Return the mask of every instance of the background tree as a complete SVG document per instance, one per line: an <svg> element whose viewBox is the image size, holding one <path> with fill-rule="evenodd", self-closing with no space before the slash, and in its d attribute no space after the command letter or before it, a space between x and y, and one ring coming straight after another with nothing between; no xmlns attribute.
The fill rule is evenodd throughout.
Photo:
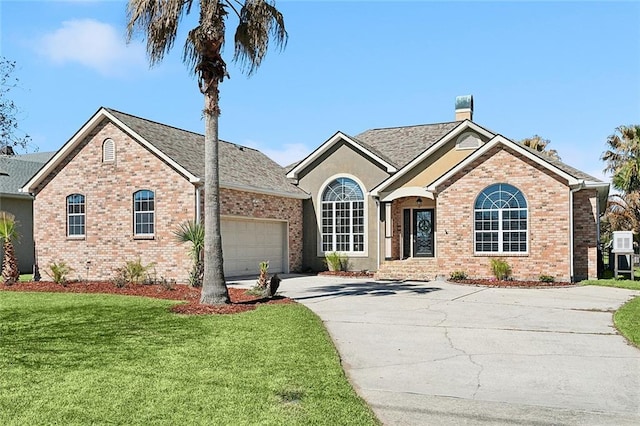
<svg viewBox="0 0 640 426"><path fill-rule="evenodd" d="M220 228L219 175L218 154L219 84L228 76L225 62L222 57L222 51L225 41L225 22L229 13L234 14L238 19L234 40L234 61L238 62L250 76L260 66L272 39L281 49L286 45L287 35L282 14L277 10L272 2L261 0L199 0L195 9L199 9L199 24L189 32L183 49L183 60L197 77L200 91L204 96L205 146L204 219L205 238L204 249L204 271L201 304L220 304L229 303L229 296L224 277L222 243ZM129 0L127 9L128 21L127 31L129 40L139 31L146 39L146 49L152 66L160 62L173 46L181 19L192 11L195 0Z"/></svg>
<svg viewBox="0 0 640 426"><path fill-rule="evenodd" d="M19 236L17 230L17 224L14 215L0 210L0 238L3 242L4 255L2 263L2 277L5 284L10 285L18 281L19 277L19 270L13 242L17 240Z"/></svg>
<svg viewBox="0 0 640 426"><path fill-rule="evenodd" d="M521 140L520 143L549 157L552 159L560 160L560 157L556 150L548 150L547 148L551 141L547 139L543 139L540 135L535 135L531 137Z"/></svg>
<svg viewBox="0 0 640 426"><path fill-rule="evenodd" d="M17 87L18 79L12 76L15 68L15 61L10 61L4 57L0 57L0 147L15 146L26 148L30 142L30 137L26 134L20 136L21 131L18 125L17 117L19 110L15 104L9 97L9 93L13 88Z"/></svg>
<svg viewBox="0 0 640 426"><path fill-rule="evenodd" d="M626 193L628 193L640 190L640 125L633 125L629 126L620 126L616 128L616 132L607 138L607 142L608 150L604 152L601 158L606 164L604 171L612 174L612 183L615 188Z"/></svg>

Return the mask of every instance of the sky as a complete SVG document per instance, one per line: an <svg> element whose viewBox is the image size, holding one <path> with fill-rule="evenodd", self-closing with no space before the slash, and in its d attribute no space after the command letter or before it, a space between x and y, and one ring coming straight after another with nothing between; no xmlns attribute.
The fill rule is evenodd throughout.
<svg viewBox="0 0 640 426"><path fill-rule="evenodd" d="M474 122L515 141L536 135L550 140L564 162L604 180L602 156L607 138L618 126L640 123L640 2L590 1L539 2L333 1L278 0L275 5L283 13L289 38L285 50L271 50L256 73L248 78L239 66L232 63L233 47L231 32L224 53L230 77L221 84L220 139L259 149L284 166L303 158L338 131L354 136L368 129L454 121L455 96L472 94L474 98ZM197 12L182 20L175 46L162 63L150 69L142 34L126 44L126 1L112 0L20 1L0 0L0 55L17 63L14 75L20 83L9 95L18 106L20 131L32 136L28 152L58 150L102 106L203 134L203 99L194 76L181 60L185 34L196 24ZM231 30L236 22L231 14L226 27Z"/></svg>

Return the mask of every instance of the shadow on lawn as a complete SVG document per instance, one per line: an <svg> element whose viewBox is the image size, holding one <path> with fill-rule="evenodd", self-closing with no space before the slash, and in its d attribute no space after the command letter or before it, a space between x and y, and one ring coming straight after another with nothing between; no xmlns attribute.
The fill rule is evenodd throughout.
<svg viewBox="0 0 640 426"><path fill-rule="evenodd" d="M423 284L418 283L398 282L372 282L366 281L360 282L338 284L309 288L309 292L318 293L312 295L295 297L295 300L303 300L324 297L351 296L367 295L374 296L387 296L405 292L415 294L425 294L440 290L442 289L438 287L428 287Z"/></svg>

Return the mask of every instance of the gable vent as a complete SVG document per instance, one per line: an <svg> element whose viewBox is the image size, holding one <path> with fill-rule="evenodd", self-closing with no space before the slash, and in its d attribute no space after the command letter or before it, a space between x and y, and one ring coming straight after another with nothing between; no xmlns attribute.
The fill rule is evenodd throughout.
<svg viewBox="0 0 640 426"><path fill-rule="evenodd" d="M456 149L475 149L481 146L482 142L480 138L474 133L467 132L462 134L456 141Z"/></svg>
<svg viewBox="0 0 640 426"><path fill-rule="evenodd" d="M111 139L106 139L103 143L103 163L115 162L115 142Z"/></svg>

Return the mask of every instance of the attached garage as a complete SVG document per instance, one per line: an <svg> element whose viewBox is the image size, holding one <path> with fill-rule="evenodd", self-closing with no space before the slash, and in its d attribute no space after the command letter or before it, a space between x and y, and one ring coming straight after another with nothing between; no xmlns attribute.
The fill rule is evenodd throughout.
<svg viewBox="0 0 640 426"><path fill-rule="evenodd" d="M259 220L224 217L221 220L221 228L224 263L224 272L226 276L258 275L259 271L259 264L263 261L269 261L269 273L288 273L287 228L287 222L274 220Z"/></svg>

